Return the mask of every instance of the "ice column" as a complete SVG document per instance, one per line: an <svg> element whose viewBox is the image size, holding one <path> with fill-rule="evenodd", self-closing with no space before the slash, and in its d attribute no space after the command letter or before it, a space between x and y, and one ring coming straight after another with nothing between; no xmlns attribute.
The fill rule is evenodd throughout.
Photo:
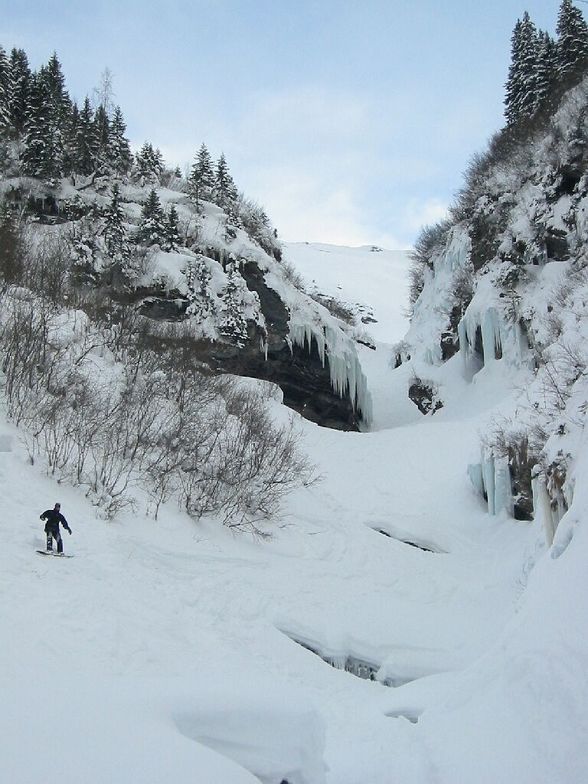
<svg viewBox="0 0 588 784"><path fill-rule="evenodd" d="M507 458L495 457L491 452L483 450L481 463L468 466L468 475L473 485L478 492L487 499L489 515L497 515L504 511L512 517L514 507L510 471Z"/></svg>

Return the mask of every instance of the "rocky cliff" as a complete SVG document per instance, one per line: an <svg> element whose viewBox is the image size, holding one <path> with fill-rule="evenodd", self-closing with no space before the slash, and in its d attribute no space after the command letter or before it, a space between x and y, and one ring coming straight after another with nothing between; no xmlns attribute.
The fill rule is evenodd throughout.
<svg viewBox="0 0 588 784"><path fill-rule="evenodd" d="M410 362L420 384L434 391L438 402L451 395L451 376L473 384L492 374L503 377L504 386L515 390L513 405L482 434L480 463L470 467L470 477L493 513L506 512L530 520L541 506L546 524L553 529L573 497L571 471L585 418L588 396L587 369L588 265L588 79L566 92L549 116L527 128L505 129L493 139L485 153L475 158L448 220L426 231L417 250L413 272L413 318L406 340L396 348L396 365Z"/></svg>

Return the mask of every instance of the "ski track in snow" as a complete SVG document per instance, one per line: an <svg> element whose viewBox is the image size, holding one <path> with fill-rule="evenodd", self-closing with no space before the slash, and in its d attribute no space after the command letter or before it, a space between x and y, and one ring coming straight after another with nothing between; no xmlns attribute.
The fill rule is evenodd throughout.
<svg viewBox="0 0 588 784"><path fill-rule="evenodd" d="M27 462L15 431L6 425L13 451L0 452L0 479L3 490L3 546L0 552L0 604L4 643L1 649L0 780L12 784L126 784L130 782L279 783L281 775L292 784L456 784L577 782L587 760L577 753L567 767L559 751L548 765L549 749L536 748L552 731L535 712L530 671L552 668L554 705L567 681L557 665L530 658L524 670L525 634L517 626L512 634L522 658L505 670L500 653L488 654L513 623L523 588L523 565L533 554L538 532L530 525L488 516L467 481L466 466L478 447L478 429L488 413L487 400L476 410L473 391L463 404L467 418L450 409L426 420L397 393L403 374L390 374L390 345L383 344L361 357L375 398L376 422L372 433L341 433L302 422L306 447L324 481L291 496L269 542L234 535L208 519L195 524L169 504L158 522L127 510L115 523L98 520L81 490L59 485ZM74 532L63 540L73 559L42 559L33 552L43 545L43 525L37 516L57 499ZM393 689L332 667L294 640L310 642L326 656L350 655L380 666L382 675L405 678L406 685ZM506 708L498 683L508 679L520 703ZM435 546L444 553L424 552L392 537L405 537ZM557 741L574 756L569 725ZM580 700L574 719L580 730L585 722ZM504 756L496 760L486 748L494 744ZM546 641L543 648L549 656L559 643ZM515 719L541 726L515 727ZM501 734L502 724L512 732L512 741ZM585 660L570 656L570 668Z"/></svg>

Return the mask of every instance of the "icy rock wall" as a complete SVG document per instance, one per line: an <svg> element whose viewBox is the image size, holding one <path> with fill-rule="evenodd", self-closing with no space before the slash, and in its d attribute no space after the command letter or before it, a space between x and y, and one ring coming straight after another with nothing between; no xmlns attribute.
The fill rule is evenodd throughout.
<svg viewBox="0 0 588 784"><path fill-rule="evenodd" d="M336 393L342 398L348 396L355 410L360 411L364 422L368 426L372 419L372 405L371 398L367 385L367 380L361 368L359 359L351 342L340 329L334 328L328 324L319 326L308 322L306 323L290 323L290 339L292 344L300 347L310 353L315 343L323 368L328 362L331 384Z"/></svg>
<svg viewBox="0 0 588 784"><path fill-rule="evenodd" d="M471 263L471 242L466 226L458 225L451 230L446 243L432 258L432 270L425 268L424 273L425 278L423 290L414 305L414 311L409 330L403 344L405 348L404 354L408 353L414 358L424 360L427 364L440 365L443 361L442 337L450 325L451 314L456 304L456 292Z"/></svg>

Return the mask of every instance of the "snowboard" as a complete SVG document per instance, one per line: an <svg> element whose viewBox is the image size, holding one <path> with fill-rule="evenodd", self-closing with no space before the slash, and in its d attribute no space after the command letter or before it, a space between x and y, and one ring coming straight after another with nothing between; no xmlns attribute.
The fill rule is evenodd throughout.
<svg viewBox="0 0 588 784"><path fill-rule="evenodd" d="M37 553L49 556L51 556L63 558L63 557L68 558L75 557L71 554L67 554L63 553L60 554L55 552L44 550L36 550Z"/></svg>

